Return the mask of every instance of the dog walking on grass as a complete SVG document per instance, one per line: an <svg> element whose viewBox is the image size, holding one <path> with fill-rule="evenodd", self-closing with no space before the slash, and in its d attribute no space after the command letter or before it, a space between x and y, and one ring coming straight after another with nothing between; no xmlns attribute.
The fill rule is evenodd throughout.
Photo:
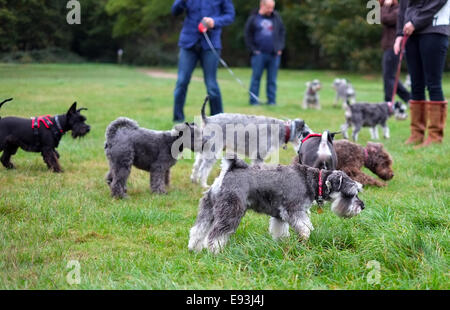
<svg viewBox="0 0 450 310"><path fill-rule="evenodd" d="M85 123L86 119L80 112L87 109L83 108L77 109L76 101L69 109L67 113L54 116L46 115L30 118L10 117L0 118L0 153L3 152L0 160L3 166L8 169L14 169L15 167L11 161L11 157L16 154L17 150L20 148L28 152L32 152L41 153L44 161L50 169L57 173L63 172L59 162L59 154L56 150L63 135L71 130L73 139L85 136L90 130L90 126ZM11 98L0 103L0 108L5 103L12 100Z"/></svg>

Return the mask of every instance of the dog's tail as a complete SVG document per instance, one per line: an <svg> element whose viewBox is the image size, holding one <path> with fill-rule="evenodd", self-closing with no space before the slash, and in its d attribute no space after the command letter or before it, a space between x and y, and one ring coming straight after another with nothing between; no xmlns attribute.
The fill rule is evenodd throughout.
<svg viewBox="0 0 450 310"><path fill-rule="evenodd" d="M134 129L138 129L139 127L138 123L135 121L125 117L120 117L114 121L110 123L106 130L106 135L105 133L106 138L106 142L113 140L116 135L119 129L123 128ZM107 147L107 145L104 146Z"/></svg>
<svg viewBox="0 0 450 310"><path fill-rule="evenodd" d="M201 113L202 119L205 125L207 122L207 118L205 110L207 102L209 101L209 98L208 94L205 98L204 102L202 106Z"/></svg>
<svg viewBox="0 0 450 310"><path fill-rule="evenodd" d="M4 105L2 104L6 104L5 103L13 100L13 98L8 98L10 99L7 99L1 102L0 104L0 108Z"/></svg>
<svg viewBox="0 0 450 310"><path fill-rule="evenodd" d="M332 138L329 132L328 131L324 131L322 135L317 154L319 156L318 157L314 165L316 168L329 170L332 169L331 164L330 164L332 160L332 153L328 144Z"/></svg>

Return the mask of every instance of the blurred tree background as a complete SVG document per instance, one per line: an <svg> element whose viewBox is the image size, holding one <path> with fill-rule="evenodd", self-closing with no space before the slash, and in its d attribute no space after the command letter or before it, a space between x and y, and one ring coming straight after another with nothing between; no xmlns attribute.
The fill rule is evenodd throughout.
<svg viewBox="0 0 450 310"><path fill-rule="evenodd" d="M84 61L115 62L117 50L121 47L124 51L123 60L127 64L161 66L176 64L178 51L177 42L184 16L173 17L170 12L173 0L79 0L81 7L81 25L67 25L66 18L68 12L66 0L0 0L0 61L7 62L75 62ZM281 13L287 30L286 47L282 62L283 68L308 69L336 69L360 71L379 70L382 52L380 47L381 25L369 25L365 19L369 11L366 0L277 0L277 10ZM249 53L244 43L244 25L250 12L258 7L260 0L233 0L236 10L236 18L234 23L223 30L224 49L221 54L231 66L244 66L249 64Z"/></svg>

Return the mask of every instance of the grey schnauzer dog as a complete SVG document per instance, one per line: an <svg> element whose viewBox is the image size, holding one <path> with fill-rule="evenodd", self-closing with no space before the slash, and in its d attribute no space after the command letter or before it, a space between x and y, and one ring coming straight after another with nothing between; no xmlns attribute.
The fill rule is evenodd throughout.
<svg viewBox="0 0 450 310"><path fill-rule="evenodd" d="M212 186L204 195L200 201L199 210L195 225L191 228L188 249L195 251L200 251L205 248L214 253L218 253L226 244L230 235L235 232L242 218L248 209L271 216L269 231L274 239L289 236L289 224L299 235L302 240L308 239L313 228L309 215L309 210L314 200L321 196L326 201L332 201L331 210L340 217L348 218L358 215L364 208L364 203L356 196L362 188L360 184L352 180L342 171L321 170L298 164L273 167L248 166L244 161L235 159L231 160L223 159L221 173Z"/></svg>
<svg viewBox="0 0 450 310"><path fill-rule="evenodd" d="M310 134L305 138L301 142L298 152L298 156L294 159L294 163L295 162L312 167L320 169L331 170L335 170L337 165L337 155L333 143L334 138L337 133L330 133L329 131L325 131L321 134Z"/></svg>
<svg viewBox="0 0 450 310"><path fill-rule="evenodd" d="M199 183L204 187L208 187L207 183L207 179L212 168L222 151L225 150L229 154L238 154L249 157L255 163L262 163L269 155L283 146L290 142L298 144L300 138L309 134L310 130L303 120L297 119L285 122L281 120L264 116L257 116L238 114L223 113L208 117L205 114L205 108L208 98L206 98L202 108L203 127L202 132L204 145L202 151L196 154L196 160L192 171L191 178L192 182Z"/></svg>
<svg viewBox="0 0 450 310"><path fill-rule="evenodd" d="M354 103L356 102L355 96L356 96L353 86L348 80L336 78L333 83L332 85L333 87L336 91L336 96L333 107L337 107L340 99L342 99L342 106L344 109L347 102Z"/></svg>
<svg viewBox="0 0 450 310"><path fill-rule="evenodd" d="M311 82L307 82L306 84L307 88L304 95L303 104L303 109L311 108L320 109L321 109L319 98L319 92L321 88L321 84L319 80L316 79Z"/></svg>
<svg viewBox="0 0 450 310"><path fill-rule="evenodd" d="M109 163L110 169L106 177L107 184L110 186L112 196L118 198L122 198L126 196L126 183L133 165L139 169L150 172L150 179L151 191L155 193L166 193L166 187L170 182L170 168L177 163L178 155L182 153L184 147L188 147L193 151L197 151L201 150L201 130L194 124L185 123L176 125L171 131L158 131L142 128L133 120L121 117L109 124L106 132L105 153Z"/></svg>
<svg viewBox="0 0 450 310"><path fill-rule="evenodd" d="M362 127L370 127L371 139L379 139L377 127L378 125L382 127L384 136L386 139L390 138L390 132L387 123L388 120L393 114L397 120L403 120L407 118L406 105L396 101L393 105L389 102L385 102L376 104L366 103L347 104L345 113L346 123L341 126L342 133L345 139L348 139L348 135L347 131L350 126L353 126L352 137L354 141L358 141L358 134Z"/></svg>
<svg viewBox="0 0 450 310"><path fill-rule="evenodd" d="M90 126L85 123L86 119L80 112L88 109L84 108L77 109L77 104L75 101L66 113L54 116L46 115L30 118L8 117L0 118L0 153L3 152L0 160L4 167L8 169L15 169L14 165L10 160L13 155L15 155L19 148L29 152L41 153L42 157L48 168L53 170L56 174L63 171L59 162L59 154L56 149L64 134L70 131L73 139L85 136L90 130ZM4 103L12 100L12 98L0 103L0 108Z"/></svg>

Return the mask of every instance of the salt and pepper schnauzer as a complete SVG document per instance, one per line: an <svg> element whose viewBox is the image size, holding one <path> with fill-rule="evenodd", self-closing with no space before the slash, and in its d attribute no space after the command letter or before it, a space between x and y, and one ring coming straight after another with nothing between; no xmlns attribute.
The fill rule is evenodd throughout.
<svg viewBox="0 0 450 310"><path fill-rule="evenodd" d="M358 215L364 208L364 203L356 196L361 189L360 184L350 179L344 172L338 171L321 170L298 164L273 167L248 166L244 161L236 159L232 160L224 159L222 163L222 172L200 201L199 210L195 225L191 228L188 249L196 251L200 251L205 248L214 253L218 253L226 244L230 235L235 232L242 218L248 209L271 216L269 230L274 239L289 236L289 225L298 233L301 239L308 239L313 228L308 214L313 201L318 199L320 193L325 201L332 201L331 210L340 217L348 218Z"/></svg>
<svg viewBox="0 0 450 310"><path fill-rule="evenodd" d="M333 142L334 138L337 133L331 133L325 130L323 134L318 134L312 133L310 134L302 140L298 152L298 156L295 157L293 162L302 164L311 167L320 169L331 170L335 170L337 165L337 161L338 161L336 153L334 149Z"/></svg>
<svg viewBox="0 0 450 310"><path fill-rule="evenodd" d="M311 131L302 119L297 119L285 122L281 120L264 116L257 116L238 114L223 113L208 117L205 114L205 106L208 100L208 96L204 103L201 111L203 120L203 127L202 131L204 144L202 152L196 153L196 159L191 176L191 180L195 183L200 183L204 188L208 187L207 180L213 166L222 151L226 150L228 154L238 154L249 157L255 163L261 163L274 151L290 142L298 144L300 138ZM227 131L230 127L234 129L227 139Z"/></svg>
<svg viewBox="0 0 450 310"><path fill-rule="evenodd" d="M120 117L109 125L106 131L105 153L109 161L110 169L106 177L106 181L110 187L112 196L117 198L121 198L125 197L127 192L126 183L131 171L131 167L134 166L139 169L150 172L150 181L152 193L166 193L166 187L170 182L170 168L176 164L178 156L182 152L184 147L188 147L193 151L197 151L201 149L202 142L200 129L194 124L185 123L176 125L171 131L158 131L142 128L133 120L124 117Z"/></svg>
<svg viewBox="0 0 450 310"><path fill-rule="evenodd" d="M317 109L321 109L319 98L319 92L321 88L321 84L319 80L316 79L311 82L307 82L306 84L307 88L304 95L303 104L303 109L312 108Z"/></svg>
<svg viewBox="0 0 450 310"><path fill-rule="evenodd" d="M387 123L388 120L393 114L397 120L403 120L407 118L406 105L396 101L394 105L389 102L384 102L375 104L367 103L363 103L347 104L345 110L346 123L341 126L344 138L348 140L348 135L347 131L350 126L353 126L352 137L354 141L358 141L358 134L362 127L370 127L371 139L379 139L377 126L381 126L383 129L383 134L386 139L390 138L390 132Z"/></svg>
<svg viewBox="0 0 450 310"><path fill-rule="evenodd" d="M344 109L347 102L354 103L356 102L355 96L356 96L353 86L348 80L336 78L333 83L332 85L333 87L336 91L336 96L333 107L337 107L340 99L342 99L342 106Z"/></svg>
<svg viewBox="0 0 450 310"><path fill-rule="evenodd" d="M0 152L3 152L0 160L4 167L8 169L15 168L14 164L10 161L11 157L16 154L18 147L28 152L32 152L41 153L44 161L50 169L57 173L63 172L59 162L59 155L56 150L62 137L66 132L71 131L73 139L84 136L90 131L90 126L85 123L86 119L80 112L87 109L83 108L77 109L76 101L65 114L53 116L48 115L37 117L31 119L16 117L6 117L0 119ZM13 99L8 99L1 103L0 107L6 102Z"/></svg>
<svg viewBox="0 0 450 310"><path fill-rule="evenodd" d="M350 142L346 140L339 140L333 142L338 160L337 169L345 172L352 179L364 185L385 186L386 184L362 172L362 167L365 167L382 179L386 181L392 179L394 175L392 168L393 160L387 151L386 151L381 143L368 142L365 148L355 143Z"/></svg>

